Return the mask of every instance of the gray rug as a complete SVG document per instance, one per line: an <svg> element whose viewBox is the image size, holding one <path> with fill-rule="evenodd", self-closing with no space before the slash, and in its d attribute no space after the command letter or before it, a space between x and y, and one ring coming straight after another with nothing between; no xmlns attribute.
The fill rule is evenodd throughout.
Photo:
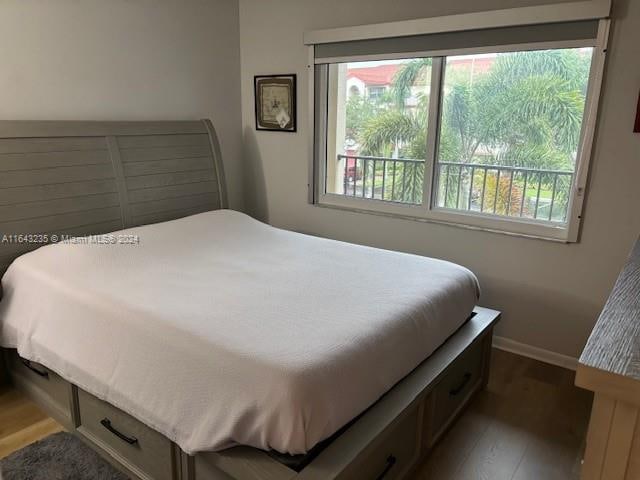
<svg viewBox="0 0 640 480"><path fill-rule="evenodd" d="M0 461L0 479L5 480L127 480L127 476L119 472L76 437L66 432L60 432L47 437L12 454Z"/></svg>

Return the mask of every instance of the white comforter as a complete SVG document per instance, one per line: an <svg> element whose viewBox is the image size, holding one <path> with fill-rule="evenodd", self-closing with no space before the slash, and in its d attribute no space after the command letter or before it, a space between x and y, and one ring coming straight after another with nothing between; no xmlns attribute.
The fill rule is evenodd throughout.
<svg viewBox="0 0 640 480"><path fill-rule="evenodd" d="M2 279L4 297L0 303L0 345L17 348L22 356L44 364L78 386L124 410L176 442L187 453L220 449L239 444L295 454L305 452L362 412L428 356L467 319L478 298L477 280L469 270L449 262L322 239L273 228L234 211L220 210L164 223L130 229L119 233L139 235L140 245L59 244L47 246L16 259Z"/></svg>

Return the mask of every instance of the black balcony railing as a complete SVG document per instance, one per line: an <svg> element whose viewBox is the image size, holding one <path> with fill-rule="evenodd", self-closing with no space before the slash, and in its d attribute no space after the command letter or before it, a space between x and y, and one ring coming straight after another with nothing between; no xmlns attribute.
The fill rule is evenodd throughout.
<svg viewBox="0 0 640 480"><path fill-rule="evenodd" d="M338 155L338 162L343 161L343 195L405 203L419 204L422 200L424 165L424 160L401 159L367 156L354 156Z"/></svg>
<svg viewBox="0 0 640 480"><path fill-rule="evenodd" d="M436 169L436 206L442 208L532 219L557 223L566 223L567 213L574 173L570 171L533 169L517 167L449 162L438 162ZM406 159L366 156L338 155L338 162L342 162L339 169L342 174L342 195L410 204L421 204L423 199L424 160Z"/></svg>

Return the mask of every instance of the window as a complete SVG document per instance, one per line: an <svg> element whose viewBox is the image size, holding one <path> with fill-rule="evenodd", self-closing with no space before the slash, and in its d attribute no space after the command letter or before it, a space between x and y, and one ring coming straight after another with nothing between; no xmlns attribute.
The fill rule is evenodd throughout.
<svg viewBox="0 0 640 480"><path fill-rule="evenodd" d="M326 160L326 191L333 194L353 197L411 204L421 204L425 164L426 123L429 101L429 82L424 80L430 77L430 59L416 59L406 62L358 62L329 65L329 76L336 79L329 84L329 97L335 100L329 111L330 124L335 132ZM407 92L420 89L416 94L421 100L415 105L409 105L403 95L403 107L398 109L393 98L383 96L385 87L368 88L368 97L344 96L342 92L346 87L350 72L371 70L371 75L384 69L392 79L412 62L419 62L423 69L416 76L423 80L413 79ZM393 94L401 85L393 79L388 90Z"/></svg>
<svg viewBox="0 0 640 480"><path fill-rule="evenodd" d="M540 25L519 28L487 30L484 35L467 32L447 36L442 34L375 41L330 43L315 46L316 203L403 216L569 241L576 239L600 79L598 73L603 61L602 23L588 21L556 26ZM385 86L367 86L367 96L353 95L349 86L354 78L384 80Z"/></svg>
<svg viewBox="0 0 640 480"><path fill-rule="evenodd" d="M384 86L369 86L368 89L368 96L371 101L378 101L382 100L386 89Z"/></svg>
<svg viewBox="0 0 640 480"><path fill-rule="evenodd" d="M527 219L562 225L567 223L568 203L576 167L576 160L585 107L588 81L593 48L581 48L446 57L439 127L436 173L437 208Z"/></svg>
<svg viewBox="0 0 640 480"><path fill-rule="evenodd" d="M359 86L353 85L349 88L349 92L351 97L355 97L360 96L360 91L358 87Z"/></svg>

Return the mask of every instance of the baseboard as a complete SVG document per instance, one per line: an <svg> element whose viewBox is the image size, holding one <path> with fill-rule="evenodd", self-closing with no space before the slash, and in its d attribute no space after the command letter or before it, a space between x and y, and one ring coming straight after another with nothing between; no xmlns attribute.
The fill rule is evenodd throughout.
<svg viewBox="0 0 640 480"><path fill-rule="evenodd" d="M554 352L537 347L515 341L504 337L494 336L493 341L493 347L497 349L502 350L523 356L568 369L572 370L576 370L578 361L576 358Z"/></svg>

